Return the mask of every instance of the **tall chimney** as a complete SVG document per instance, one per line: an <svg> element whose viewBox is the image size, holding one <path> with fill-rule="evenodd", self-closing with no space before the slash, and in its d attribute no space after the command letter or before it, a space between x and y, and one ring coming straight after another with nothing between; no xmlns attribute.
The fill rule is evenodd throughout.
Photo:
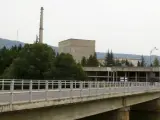
<svg viewBox="0 0 160 120"><path fill-rule="evenodd" d="M41 7L40 20L39 34L39 43L43 43L43 11L44 9L45 8Z"/></svg>

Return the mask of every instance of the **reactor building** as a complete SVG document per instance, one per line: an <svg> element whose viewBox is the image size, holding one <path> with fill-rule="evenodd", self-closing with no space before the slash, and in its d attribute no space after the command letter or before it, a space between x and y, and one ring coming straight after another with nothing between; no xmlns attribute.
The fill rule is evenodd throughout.
<svg viewBox="0 0 160 120"><path fill-rule="evenodd" d="M95 51L95 40L88 40L80 39L76 39L70 38L72 39L63 40L65 41L60 41L58 47L58 52L61 53L67 53L71 54L76 61L76 62L80 62L83 56L87 58L91 55L94 55Z"/></svg>

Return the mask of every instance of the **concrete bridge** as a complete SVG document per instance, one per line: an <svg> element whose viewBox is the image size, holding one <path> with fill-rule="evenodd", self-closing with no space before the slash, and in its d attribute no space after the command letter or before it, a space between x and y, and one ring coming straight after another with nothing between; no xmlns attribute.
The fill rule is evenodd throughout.
<svg viewBox="0 0 160 120"><path fill-rule="evenodd" d="M1 112L0 116L1 120L11 120L9 119L16 120L74 120L106 112L108 111L117 110L112 120L129 120L129 113L130 107L138 104L143 103L150 101L155 103L159 102L160 92L160 83L156 82L153 83L149 82L110 82L100 81L102 82L96 81L69 81L37 80L31 81L33 80L0 80L0 112ZM157 110L160 108L156 106Z"/></svg>

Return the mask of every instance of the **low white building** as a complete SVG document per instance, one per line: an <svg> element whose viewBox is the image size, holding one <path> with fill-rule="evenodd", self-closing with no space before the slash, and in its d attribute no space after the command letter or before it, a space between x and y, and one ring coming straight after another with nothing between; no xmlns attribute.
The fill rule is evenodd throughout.
<svg viewBox="0 0 160 120"><path fill-rule="evenodd" d="M130 58L115 58L116 61L118 59L119 61L126 60L127 59L128 61L129 62L133 64L135 66L137 66L139 60L140 63L141 61L141 59L140 58L134 59ZM98 58L99 63L103 65L104 65L105 59L103 58L99 59Z"/></svg>

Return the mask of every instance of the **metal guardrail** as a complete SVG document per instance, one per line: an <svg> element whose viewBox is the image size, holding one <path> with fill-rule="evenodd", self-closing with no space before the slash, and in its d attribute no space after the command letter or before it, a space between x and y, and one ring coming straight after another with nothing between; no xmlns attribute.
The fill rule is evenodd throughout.
<svg viewBox="0 0 160 120"><path fill-rule="evenodd" d="M123 93L142 92L148 90L146 91L155 90L160 90L160 83L156 82L153 83L149 82L109 82L101 81L103 82L95 81L75 81L55 80L17 80L1 79L0 82L0 105L3 104L10 104L24 102L29 102L43 100L48 100L61 99L77 97L95 96L104 94Z"/></svg>

